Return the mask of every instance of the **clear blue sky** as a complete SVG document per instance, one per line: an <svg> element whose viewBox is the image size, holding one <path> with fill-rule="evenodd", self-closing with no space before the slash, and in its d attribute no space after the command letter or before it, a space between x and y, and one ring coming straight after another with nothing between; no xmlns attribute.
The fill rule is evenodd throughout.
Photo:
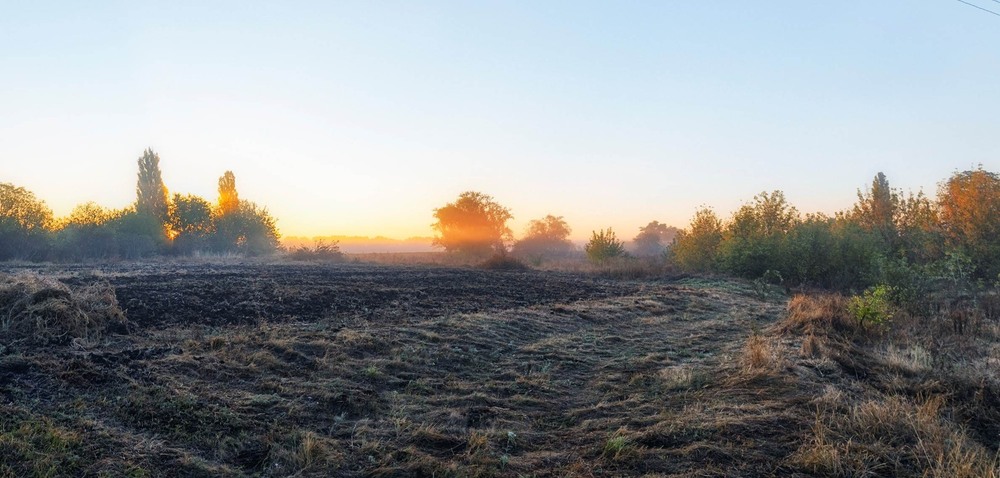
<svg viewBox="0 0 1000 478"><path fill-rule="evenodd" d="M934 192L940 179L978 164L1000 171L1000 18L952 0L816 1L685 1L645 2L372 2L6 2L0 9L0 180L28 187L62 215L84 200L121 208L134 198L136 159L148 145L158 152L170 192L195 193L214 200L217 178L227 169L235 171L241 196L268 206L286 235L343 234L405 236L431 234L432 211L466 190L484 191L512 209L518 233L529 220L551 213L565 216L578 237L608 225L627 238L652 219L684 226L699 205L711 205L724 216L762 190L781 189L802 212L846 209L876 172L884 170L893 186ZM981 6L1000 11L1000 2L975 0Z"/></svg>

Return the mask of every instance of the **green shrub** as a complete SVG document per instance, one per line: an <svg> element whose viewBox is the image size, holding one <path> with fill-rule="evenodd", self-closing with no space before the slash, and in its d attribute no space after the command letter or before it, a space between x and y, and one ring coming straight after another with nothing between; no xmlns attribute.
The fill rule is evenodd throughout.
<svg viewBox="0 0 1000 478"><path fill-rule="evenodd" d="M878 285L865 290L861 296L852 296L848 304L848 311L851 317L857 322L860 327L865 328L870 325L878 326L887 323L892 317L892 309L889 299L892 293L892 289L884 285Z"/></svg>
<svg viewBox="0 0 1000 478"><path fill-rule="evenodd" d="M602 263L612 258L621 256L625 254L624 242L618 240L612 229L608 228L607 230L593 231L591 239L585 246L585 251L589 259L595 263Z"/></svg>

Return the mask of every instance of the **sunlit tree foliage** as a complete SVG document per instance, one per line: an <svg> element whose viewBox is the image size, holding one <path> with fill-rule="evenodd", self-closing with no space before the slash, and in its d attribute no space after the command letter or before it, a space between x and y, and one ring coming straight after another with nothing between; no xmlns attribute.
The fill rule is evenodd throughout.
<svg viewBox="0 0 1000 478"><path fill-rule="evenodd" d="M451 252L457 252L474 256L485 256L491 253L505 254L507 244L511 239L512 233L506 223L513 217L510 210L496 202L491 196L477 192L469 191L461 193L456 201L434 210L434 217L436 221L432 226L436 233L433 244Z"/></svg>
<svg viewBox="0 0 1000 478"><path fill-rule="evenodd" d="M52 223L53 219L51 210L31 192L22 187L18 187L8 183L0 183L0 260L17 259L40 259L44 257L48 244L48 230Z"/></svg>
<svg viewBox="0 0 1000 478"><path fill-rule="evenodd" d="M240 206L240 202L237 190L235 177L232 171L227 171L219 178L218 185L218 210L220 215L236 212Z"/></svg>
<svg viewBox="0 0 1000 478"><path fill-rule="evenodd" d="M995 279L1000 271L1000 178L994 173L980 169L956 173L939 187L940 218L949 246L969 256L976 266L976 276Z"/></svg>

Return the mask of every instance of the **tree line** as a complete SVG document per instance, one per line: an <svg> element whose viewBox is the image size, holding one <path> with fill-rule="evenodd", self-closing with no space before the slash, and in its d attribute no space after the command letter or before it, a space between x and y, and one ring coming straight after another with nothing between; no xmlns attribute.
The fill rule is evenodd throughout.
<svg viewBox="0 0 1000 478"><path fill-rule="evenodd" d="M508 225L513 213L488 195L472 191L433 211L434 246L472 258L511 257L534 264L584 254L597 264L630 256L650 259L682 272L719 273L790 286L807 286L856 291L877 285L888 286L899 301L915 300L933 288L948 287L958 292L1000 283L1000 175L980 168L955 173L940 184L935 197L893 189L884 173L878 173L867 188L857 190L857 200L851 208L829 215L819 213L803 214L790 204L781 190L761 193L723 220L709 206L698 209L684 230L654 221L642 227L628 246L610 229L594 231L582 252L569 240L572 230L562 216L549 215L532 221L517 241ZM279 234L273 217L263 208L239 197L234 174L227 170L219 179L216 203L191 194L169 194L161 175L158 155L148 148L139 159L135 202L124 209L108 209L91 202L77 206L68 217L55 219L45 203L23 188L0 182L0 260L21 259L29 260L134 259L158 254L235 253L247 255L269 254L277 249Z"/></svg>
<svg viewBox="0 0 1000 478"><path fill-rule="evenodd" d="M219 180L219 197L215 204L193 194L170 194L162 179L159 154L147 148L139 158L135 202L123 209L109 209L92 202L77 205L67 217L56 219L50 209L29 190L7 183L0 183L0 260L22 259L27 260L135 259L157 255L190 255L198 253L234 253L246 255L269 254L277 249L279 236L275 221L265 208L239 198L234 174L227 170Z"/></svg>
<svg viewBox="0 0 1000 478"><path fill-rule="evenodd" d="M819 213L803 214L790 204L781 190L760 193L725 220L708 207L697 210L687 228L678 230L654 221L642 228L633 241L633 254L660 257L668 266L684 272L719 273L790 286L806 286L858 291L874 285L888 286L900 301L915 300L932 288L948 287L961 292L1000 283L1000 176L981 167L956 173L940 184L935 197L893 189L884 173L878 173L867 188L857 190L857 201L850 209L830 215ZM489 196L476 192L465 192L456 201L434 210L436 243L447 250L471 255L508 254L534 261L571 254L573 247L569 240L570 228L561 217L551 215L531 221L523 238L514 242L507 224L513 214ZM601 262L628 255L624 244L611 229L593 231L584 251L593 262Z"/></svg>

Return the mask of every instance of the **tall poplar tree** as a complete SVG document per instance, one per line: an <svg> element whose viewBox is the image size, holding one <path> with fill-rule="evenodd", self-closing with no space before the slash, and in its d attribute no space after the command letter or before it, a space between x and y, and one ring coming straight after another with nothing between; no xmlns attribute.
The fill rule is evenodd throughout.
<svg viewBox="0 0 1000 478"><path fill-rule="evenodd" d="M136 212L153 218L162 226L166 225L169 219L168 192L163 182L159 165L159 156L148 147L138 161L138 171Z"/></svg>

